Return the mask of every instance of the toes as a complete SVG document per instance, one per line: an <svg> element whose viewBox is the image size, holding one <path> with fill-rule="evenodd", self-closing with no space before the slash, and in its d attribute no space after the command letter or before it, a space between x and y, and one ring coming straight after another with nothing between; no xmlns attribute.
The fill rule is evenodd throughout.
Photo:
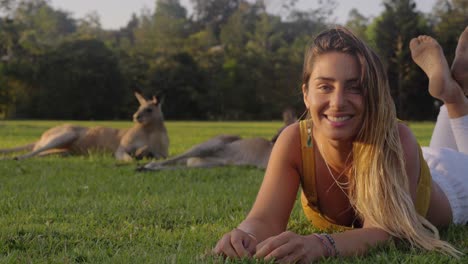
<svg viewBox="0 0 468 264"><path fill-rule="evenodd" d="M413 38L412 40L411 38L410 45L410 49L414 49L420 44L420 40L417 38Z"/></svg>

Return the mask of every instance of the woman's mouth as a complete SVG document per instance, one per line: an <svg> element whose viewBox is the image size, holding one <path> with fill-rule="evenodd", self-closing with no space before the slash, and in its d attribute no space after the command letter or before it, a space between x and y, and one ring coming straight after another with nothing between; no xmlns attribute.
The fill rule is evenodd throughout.
<svg viewBox="0 0 468 264"><path fill-rule="evenodd" d="M326 119L332 122L343 122L348 120L352 118L352 116L351 115L339 116L333 116L325 115Z"/></svg>

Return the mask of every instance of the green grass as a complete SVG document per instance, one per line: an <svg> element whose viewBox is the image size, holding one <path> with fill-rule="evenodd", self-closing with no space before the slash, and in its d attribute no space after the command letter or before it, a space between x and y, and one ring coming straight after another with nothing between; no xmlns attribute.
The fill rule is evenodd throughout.
<svg viewBox="0 0 468 264"><path fill-rule="evenodd" d="M223 233L232 229L245 217L253 202L263 176L263 170L248 167L240 168L233 167L210 169L196 169L141 173L135 172L137 163L124 166L117 165L112 156L95 154L85 157L53 157L35 158L19 162L10 160L0 160L0 262L5 263L223 263L218 259L206 255ZM170 155L178 154L192 145L218 134L231 133L247 137L256 136L271 137L280 126L280 122L167 122L171 142ZM372 251L366 258L348 258L345 262L354 263L468 263L468 257L458 260L438 254L419 251L393 245L389 245ZM58 121L9 121L0 123L0 148L31 142L47 128L64 122ZM467 253L468 241L468 227L452 226L441 233L442 237ZM307 223L297 203L289 223L289 229L304 234L314 231ZM422 145L428 145L433 123L410 123ZM83 125L103 125L122 128L130 126L130 122L72 122ZM241 260L228 263L254 263L253 261ZM342 263L344 260L328 260L327 263Z"/></svg>

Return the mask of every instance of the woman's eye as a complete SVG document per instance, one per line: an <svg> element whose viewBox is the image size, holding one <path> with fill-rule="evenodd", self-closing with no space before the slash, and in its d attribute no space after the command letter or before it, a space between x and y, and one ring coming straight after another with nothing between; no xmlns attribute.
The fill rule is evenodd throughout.
<svg viewBox="0 0 468 264"><path fill-rule="evenodd" d="M322 91L330 91L331 89L331 87L327 85L322 85L318 86L318 89Z"/></svg>
<svg viewBox="0 0 468 264"><path fill-rule="evenodd" d="M362 89L361 88L360 86L352 86L347 89L352 93L356 94L360 94Z"/></svg>

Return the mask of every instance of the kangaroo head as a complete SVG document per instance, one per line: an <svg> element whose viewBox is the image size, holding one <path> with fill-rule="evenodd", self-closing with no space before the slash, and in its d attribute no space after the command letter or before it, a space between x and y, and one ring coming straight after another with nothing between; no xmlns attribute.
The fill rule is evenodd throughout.
<svg viewBox="0 0 468 264"><path fill-rule="evenodd" d="M151 124L157 122L161 122L163 118L161 109L161 105L159 101L155 96L150 100L145 99L142 94L136 91L135 95L138 100L140 104L138 110L134 113L133 118L134 122L144 125Z"/></svg>
<svg viewBox="0 0 468 264"><path fill-rule="evenodd" d="M287 126L297 121L297 118L295 110L291 107L287 107L287 108L283 110L282 116L284 125Z"/></svg>

